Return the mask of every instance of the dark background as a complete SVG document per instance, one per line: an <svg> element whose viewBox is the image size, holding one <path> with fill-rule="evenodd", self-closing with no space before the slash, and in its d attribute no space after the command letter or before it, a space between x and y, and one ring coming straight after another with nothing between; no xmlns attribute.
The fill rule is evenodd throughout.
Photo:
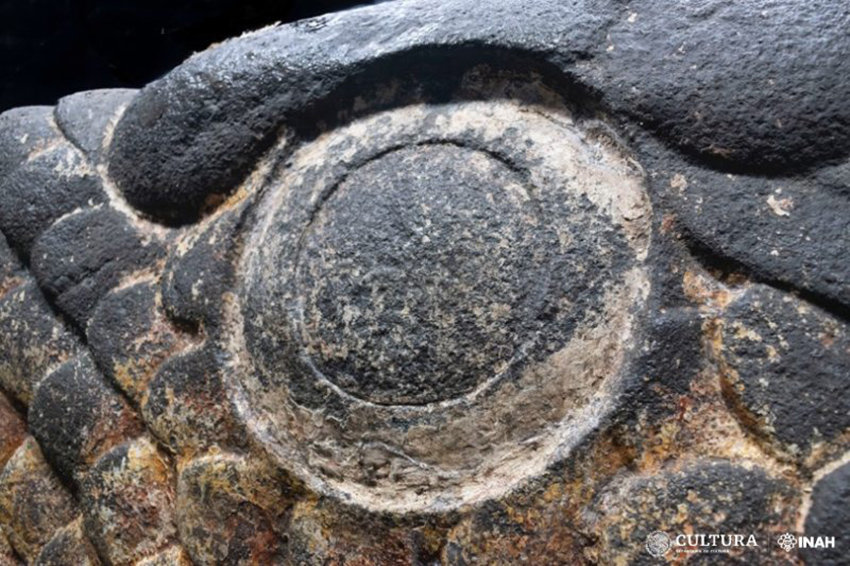
<svg viewBox="0 0 850 566"><path fill-rule="evenodd" d="M115 87L140 87L168 71L193 53L204 49L212 43L279 21L286 22L376 2L366 0L61 0L0 0L0 111L17 106L55 103L59 97L81 90Z"/></svg>

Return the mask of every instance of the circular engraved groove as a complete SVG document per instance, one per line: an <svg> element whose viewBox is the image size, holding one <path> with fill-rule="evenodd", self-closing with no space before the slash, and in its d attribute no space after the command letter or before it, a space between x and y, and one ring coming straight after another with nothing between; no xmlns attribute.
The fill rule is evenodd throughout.
<svg viewBox="0 0 850 566"><path fill-rule="evenodd" d="M261 198L244 252L238 300L229 311L233 365L227 382L237 410L261 445L318 491L376 510L421 511L451 508L496 496L561 458L612 408L632 343L636 317L649 286L643 263L649 241L650 210L640 176L613 146L584 133L567 112L502 100L410 106L378 113L321 136L295 152Z"/></svg>

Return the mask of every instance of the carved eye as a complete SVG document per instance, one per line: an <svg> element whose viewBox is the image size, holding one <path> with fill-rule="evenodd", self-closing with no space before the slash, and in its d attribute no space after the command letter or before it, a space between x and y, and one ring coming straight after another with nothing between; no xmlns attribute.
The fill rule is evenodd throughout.
<svg viewBox="0 0 850 566"><path fill-rule="evenodd" d="M40 563L77 552L111 564L330 563L374 564L633 563L672 551L678 537L781 533L798 524L809 534L832 536L846 502L847 475L850 269L846 263L850 129L846 19L835 1L814 9L741 3L565 2L493 2L412 0L251 33L196 56L140 92L80 93L51 108L18 109L0 117L0 556L10 543L19 558ZM729 552L736 559L787 561L791 555L765 538Z"/></svg>
<svg viewBox="0 0 850 566"><path fill-rule="evenodd" d="M239 269L238 300L229 313L231 359L238 361L226 375L242 419L281 464L293 467L309 484L371 508L399 510L447 508L492 496L542 469L552 458L573 446L608 410L633 344L632 334L649 286L643 264L649 242L650 209L640 176L620 149L602 135L589 133L563 104L545 105L515 98L409 105L370 114L326 133L296 149L268 179L253 212Z"/></svg>

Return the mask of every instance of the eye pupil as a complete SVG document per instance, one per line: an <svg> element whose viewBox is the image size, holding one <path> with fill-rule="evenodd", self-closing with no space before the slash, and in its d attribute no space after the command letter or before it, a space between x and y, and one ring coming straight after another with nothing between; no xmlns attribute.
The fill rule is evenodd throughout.
<svg viewBox="0 0 850 566"><path fill-rule="evenodd" d="M524 295L536 285L531 249L542 247L529 221L535 213L516 173L487 154L447 143L405 148L379 157L350 174L326 201L306 236L298 265L297 295L308 297L303 314L303 342L324 375L354 396L385 404L420 404L450 399L469 392L504 366L517 351L521 333L517 323L527 317Z"/></svg>
<svg viewBox="0 0 850 566"><path fill-rule="evenodd" d="M507 100L390 109L321 136L296 152L257 207L256 226L247 239L240 293L242 334L233 343L245 343L248 364L231 376L240 413L262 442L321 491L344 492L364 505L403 509L411 505L456 505L536 473L546 454L577 441L602 413L599 403L621 371L636 302L643 302L643 266L651 216L640 179L616 153L588 142L568 119L550 119ZM390 474L378 474L363 462L361 451L376 437ZM532 443L543 428L564 429ZM625 217L636 208L643 209L636 222Z"/></svg>

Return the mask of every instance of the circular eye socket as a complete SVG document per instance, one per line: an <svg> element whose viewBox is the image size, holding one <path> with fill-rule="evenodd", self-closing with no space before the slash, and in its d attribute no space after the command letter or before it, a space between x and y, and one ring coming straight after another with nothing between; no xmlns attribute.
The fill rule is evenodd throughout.
<svg viewBox="0 0 850 566"><path fill-rule="evenodd" d="M643 265L648 244L650 211L640 177L614 147L587 135L567 114L505 100L396 108L359 120L316 139L295 152L258 204L256 222L245 247L238 304L232 313L234 359L239 360L230 378L230 389L240 415L271 454L318 489L371 508L399 510L445 508L488 497L538 472L582 437L611 408L630 347L634 318L648 291Z"/></svg>

